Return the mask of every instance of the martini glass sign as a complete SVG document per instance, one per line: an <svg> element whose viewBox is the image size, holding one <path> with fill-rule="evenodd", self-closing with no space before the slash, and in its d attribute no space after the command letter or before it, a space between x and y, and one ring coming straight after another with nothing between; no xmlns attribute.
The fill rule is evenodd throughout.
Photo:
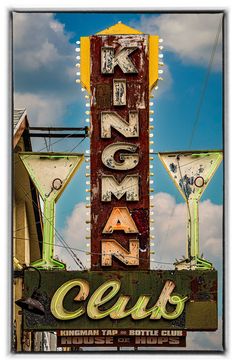
<svg viewBox="0 0 236 364"><path fill-rule="evenodd" d="M83 161L83 154L57 153L19 153L21 159L35 186L44 202L43 225L43 246L42 259L36 261L30 264L32 266L41 269L65 269L65 264L53 258L54 250L55 228L55 204L61 195L63 191Z"/></svg>
<svg viewBox="0 0 236 364"><path fill-rule="evenodd" d="M212 269L214 265L199 255L199 202L202 195L220 164L222 160L223 155L222 151L191 151L187 152L159 153L159 157L178 190L186 201L188 221L187 228L186 259L177 262L175 265L177 269L188 269L205 270Z"/></svg>

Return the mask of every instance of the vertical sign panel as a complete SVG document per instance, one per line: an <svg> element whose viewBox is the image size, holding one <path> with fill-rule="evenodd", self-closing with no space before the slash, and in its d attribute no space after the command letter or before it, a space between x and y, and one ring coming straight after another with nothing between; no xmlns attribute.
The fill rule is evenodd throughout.
<svg viewBox="0 0 236 364"><path fill-rule="evenodd" d="M91 107L91 261L91 270L126 270L149 269L150 260L149 239L149 70L148 47L148 36L142 34L134 35L98 35L90 37L90 47L91 63L90 67Z"/></svg>

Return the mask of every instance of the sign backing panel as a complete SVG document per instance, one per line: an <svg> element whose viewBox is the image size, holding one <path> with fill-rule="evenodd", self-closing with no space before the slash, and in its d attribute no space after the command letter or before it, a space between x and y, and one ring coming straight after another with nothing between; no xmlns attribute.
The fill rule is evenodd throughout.
<svg viewBox="0 0 236 364"><path fill-rule="evenodd" d="M29 330L87 329L128 329L137 328L137 323L139 329L165 329L200 330L217 330L217 271L202 272L194 271L166 271L106 272L94 272L90 271L84 272L49 272L41 271L42 279L40 291L43 295L39 298L45 306L46 316L39 316L25 311L24 329ZM179 316L174 319L160 317L156 319L150 319L150 315L143 319L135 319L129 315L120 319L112 319L108 314L100 319L91 319L88 315L88 303L97 290L105 283L113 280L120 283L120 288L112 298L100 307L101 312L109 311L115 304L120 297L129 296L130 300L126 307L126 311L133 307L141 295L145 295L150 298L146 307L148 309L154 306L158 299L161 295L166 282L173 282L174 286L173 295L178 295L182 298L186 298L183 311ZM89 294L80 300L78 296L81 290L75 286L70 289L63 297L63 304L66 311L73 313L80 307L84 308L84 313L78 317L73 318L68 316L66 320L62 320L54 317L52 313L52 307L51 303L56 291L66 283L74 281L72 280L80 280L84 283L88 283ZM37 272L26 271L25 274L25 295L30 296L37 285ZM166 302L166 311L170 317L177 305ZM104 292L103 298L109 293L109 289ZM57 301L57 309L59 306L59 301ZM74 300L76 296L78 300Z"/></svg>

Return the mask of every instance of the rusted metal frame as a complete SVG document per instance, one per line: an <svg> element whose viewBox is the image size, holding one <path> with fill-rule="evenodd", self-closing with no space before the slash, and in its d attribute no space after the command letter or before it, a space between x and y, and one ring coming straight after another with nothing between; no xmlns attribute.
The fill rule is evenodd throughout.
<svg viewBox="0 0 236 364"><path fill-rule="evenodd" d="M104 37L92 36L90 38L92 62L91 77L91 94L93 95L91 109L92 130L91 139L91 171L95 171L91 175L91 209L92 213L91 218L92 231L91 236L92 237L91 246L92 253L91 258L93 271L101 269L101 253L100 241L103 237L98 228L104 225L113 207L120 207L124 206L124 198L118 201L114 196L109 204L100 201L100 176L110 174L110 170L101 163L101 151L109 145L115 142L126 142L130 141L116 131L112 130L112 139L98 139L97 136L100 135L100 119L102 111L118 112L121 117L127 120L129 111L136 109L136 105L141 102L135 99L144 92L147 85L147 90L144 98L145 108L138 108L139 114L139 122L142 127L139 138L131 141L136 144L139 149L140 155L140 165L129 171L140 174L141 192L141 200L137 202L129 202L130 212L134 221L140 225L141 231L139 236L141 249L140 258L140 269L149 269L150 260L149 251L149 181L148 177L149 169L149 140L148 129L149 121L148 105L149 101L148 82L148 59L144 63L144 67L141 68L138 75L125 75L117 65L113 75L101 75L100 64L100 51L102 46L107 45L118 46L118 41L116 36ZM113 80L126 79L127 89L127 107L116 106L112 104L112 94ZM120 232L114 232L112 237L118 241L122 241L123 248L128 248L128 237ZM136 267L127 267L123 265L118 260L114 259L112 269L127 269L132 270ZM132 61L139 66L139 59L140 55L144 50L142 45L139 51L132 53ZM128 172L112 170L114 177L120 183L124 176ZM99 191L95 199L92 191ZM98 215L98 221L94 222L95 215ZM143 231L143 224L147 227ZM102 269L109 270L108 266ZM146 166L147 172L143 173ZM140 37L140 45L143 40ZM144 136L144 130L148 131ZM140 173L141 164L142 168Z"/></svg>

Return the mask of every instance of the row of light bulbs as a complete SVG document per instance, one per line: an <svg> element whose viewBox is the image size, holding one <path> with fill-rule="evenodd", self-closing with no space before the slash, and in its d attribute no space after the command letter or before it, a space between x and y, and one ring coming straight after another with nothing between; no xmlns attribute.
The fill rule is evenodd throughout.
<svg viewBox="0 0 236 364"><path fill-rule="evenodd" d="M154 156L150 156L150 166L149 164L150 170L149 175L150 177L150 247L152 247L156 244L154 244L153 240L155 240L155 234L154 236L153 232L155 229L153 225L155 223L154 216L154 211L152 210L154 207L153 201L154 195L153 196L154 189L152 186L154 182L153 179L151 179L154 175L153 169L154 167L152 163L153 159L154 160ZM149 131L150 129L149 136L149 150L150 154L154 153L153 147L154 143L153 136L154 138L154 124L153 126L154 119L153 114L154 116L154 110L151 108L154 106L154 102L150 100L149 105L149 115L150 113L149 122ZM158 58L159 56L159 60L158 65L160 66L164 66L164 64L162 61L163 57L163 53L159 53ZM163 74L164 71L162 69L158 69L158 75ZM159 45L159 50L163 50L164 47L161 45ZM155 250L150 250L150 254L155 254ZM159 75L158 80L162 81L164 79L160 76ZM159 43L163 43L163 39L159 39ZM158 91L158 86L156 85L154 89ZM152 94L150 97L153 98ZM150 260L153 261L152 257Z"/></svg>
<svg viewBox="0 0 236 364"><path fill-rule="evenodd" d="M91 227L90 223L91 223L90 195L91 191L90 184L90 151L86 149L85 162L85 167L86 171L85 175L86 179L86 190L85 188L86 196L86 209L87 207L86 216L86 240L90 242L86 242L86 248L89 248L86 252L87 257L86 261L89 268L91 265L91 250L90 239ZM90 97L87 93L85 88L81 86L81 92L84 93L85 101L85 106L86 108L90 108ZM90 110L86 109L85 114L85 122L89 124L90 126ZM80 59L80 54L76 55L76 60L79 61L77 64L76 62L76 67L80 69ZM76 46L75 51L78 53L80 53L80 46L79 48L80 42L81 41L76 41L77 48ZM76 83L80 84L81 82L80 78L76 78ZM80 71L77 71L75 75L80 77L81 74Z"/></svg>
<svg viewBox="0 0 236 364"><path fill-rule="evenodd" d="M86 182L86 206L89 210L86 213L86 222L89 226L86 227L86 232L91 233L91 214L90 195L91 191L90 186L90 151L86 149L86 156L85 160L86 166L85 165L86 171L85 177L89 179ZM153 139L154 135L153 131L154 127L152 124L155 119L151 116L154 114L154 110L150 107L154 106L154 102L150 100L149 104L150 108L149 113L150 113L149 122L149 130L151 131L149 134L149 148L150 148L149 152L153 153L152 147L154 143ZM151 200L155 197L150 194L150 231L152 232L155 228L151 225L155 222L153 218L154 213L152 209L154 206ZM85 96L86 104L85 103L86 108L90 108L90 96L86 92L85 88L81 87L81 91L85 92ZM85 121L90 124L90 109L85 111L86 116ZM153 164L150 163L149 168L150 166L150 174L149 172L150 177L154 176L153 169ZM80 48L76 46L75 50L78 54L80 52ZM164 66L164 63L162 61L158 61L159 66ZM86 235L86 239L90 241L91 237L90 234ZM150 240L154 240L156 235L150 235ZM158 57L163 60L163 54L159 53ZM163 70L159 68L158 73L163 75ZM80 55L76 55L76 59L80 61ZM150 178L150 186L155 182ZM90 242L85 244L89 248L91 248ZM154 192L153 187L150 187L150 193ZM77 63L75 67L80 68L80 63ZM79 71L75 73L77 76L81 76ZM76 79L76 83L81 83L80 79ZM162 50L163 46L159 44L159 49ZM163 43L163 39L159 39L159 43ZM76 45L80 45L80 41L76 41ZM154 242L150 242L150 246L154 246ZM158 80L163 80L163 77L158 77ZM87 259L87 263L90 263L92 261L89 259ZM155 255L155 252L151 250L150 253ZM90 249L86 254L90 256ZM150 162L154 159L151 155ZM156 85L155 90L159 89ZM149 259L152 261L154 259Z"/></svg>

